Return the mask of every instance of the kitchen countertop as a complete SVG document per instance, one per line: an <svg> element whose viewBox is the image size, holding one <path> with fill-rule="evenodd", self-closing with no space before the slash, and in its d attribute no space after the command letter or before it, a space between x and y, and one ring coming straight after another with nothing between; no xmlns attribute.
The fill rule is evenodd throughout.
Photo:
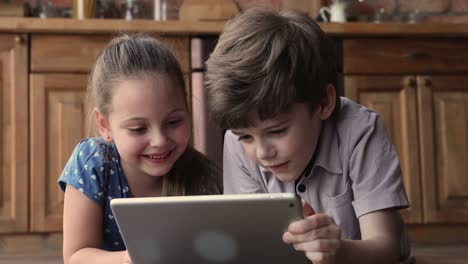
<svg viewBox="0 0 468 264"><path fill-rule="evenodd" d="M46 19L34 18L12 18L2 17L0 20L0 32L43 33L65 33L96 34L109 33L118 31L125 32L152 32L170 35L216 35L220 33L224 26L225 22L202 22L168 21L138 20L128 21L121 19L89 19L81 20L61 18L50 18ZM387 23L377 24L373 23L353 22L348 23L320 23L321 27L330 35L343 36L412 36L429 37L434 36L441 37L451 37L468 36L468 25L464 24L421 24Z"/></svg>

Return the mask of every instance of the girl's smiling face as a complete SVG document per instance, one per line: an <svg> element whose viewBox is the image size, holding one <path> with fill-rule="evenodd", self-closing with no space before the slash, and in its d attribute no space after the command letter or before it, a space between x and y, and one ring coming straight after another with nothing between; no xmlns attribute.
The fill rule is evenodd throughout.
<svg viewBox="0 0 468 264"><path fill-rule="evenodd" d="M123 168L127 177L152 176L165 176L185 150L188 144L190 136L190 118L185 101L184 94L174 81L164 75L148 76L142 78L125 80L118 83L113 92L110 110L107 118L97 111L98 125L103 138L114 141L120 155Z"/></svg>

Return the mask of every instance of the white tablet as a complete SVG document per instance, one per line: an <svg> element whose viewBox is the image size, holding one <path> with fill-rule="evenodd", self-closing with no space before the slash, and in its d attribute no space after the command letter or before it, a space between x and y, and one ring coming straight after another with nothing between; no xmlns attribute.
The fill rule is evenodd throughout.
<svg viewBox="0 0 468 264"><path fill-rule="evenodd" d="M302 209L301 200L294 194L284 193L269 194L219 195L112 199L111 207L128 251L135 264L164 264L168 263L175 264L227 263L238 264L258 263L283 264L308 263L303 252L298 252L290 245L285 244L282 240L282 235L290 223L302 218Z"/></svg>

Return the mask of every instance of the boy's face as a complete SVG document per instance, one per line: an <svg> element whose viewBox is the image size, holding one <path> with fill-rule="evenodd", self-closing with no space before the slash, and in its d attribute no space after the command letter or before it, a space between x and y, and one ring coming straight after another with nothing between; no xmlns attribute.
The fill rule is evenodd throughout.
<svg viewBox="0 0 468 264"><path fill-rule="evenodd" d="M238 137L247 155L260 166L270 171L282 182L292 182L299 178L301 174L311 159L316 148L321 129L321 106L312 115L308 106L304 104L295 103L288 112L280 115L272 119L261 121L257 118L252 127L231 130Z"/></svg>

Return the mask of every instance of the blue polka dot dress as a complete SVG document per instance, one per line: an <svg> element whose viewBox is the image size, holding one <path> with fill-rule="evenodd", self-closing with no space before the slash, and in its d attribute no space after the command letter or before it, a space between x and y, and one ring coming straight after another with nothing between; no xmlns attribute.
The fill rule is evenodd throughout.
<svg viewBox="0 0 468 264"><path fill-rule="evenodd" d="M112 251L118 251L126 249L122 239L110 207L110 201L114 198L124 198L133 197L129 188L126 177L121 167L120 158L115 145L107 142L100 138L88 138L83 140L77 145L63 170L58 182L62 191L65 191L67 184L72 186L102 207L103 211L103 240L102 249Z"/></svg>

